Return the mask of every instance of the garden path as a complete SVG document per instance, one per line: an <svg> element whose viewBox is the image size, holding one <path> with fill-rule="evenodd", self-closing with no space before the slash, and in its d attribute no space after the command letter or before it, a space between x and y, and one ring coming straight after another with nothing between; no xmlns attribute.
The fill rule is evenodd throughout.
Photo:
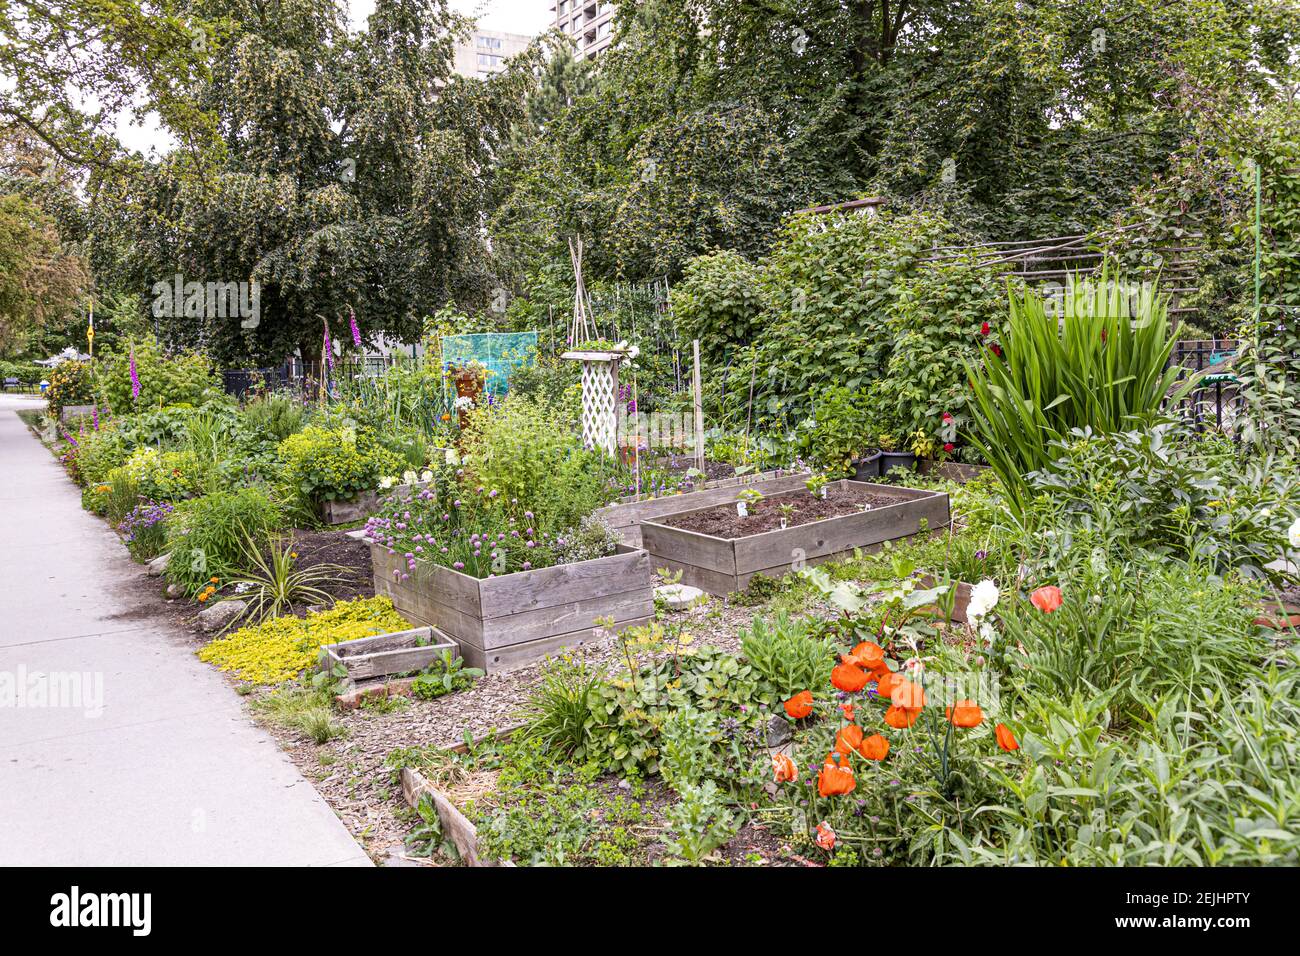
<svg viewBox="0 0 1300 956"><path fill-rule="evenodd" d="M216 671L198 662L188 641L157 624L135 606L123 582L141 574L111 530L81 508L78 491L14 412L41 404L30 398L0 397L0 717L0 865L369 865L369 859L332 811L267 734L249 722L237 697Z"/></svg>

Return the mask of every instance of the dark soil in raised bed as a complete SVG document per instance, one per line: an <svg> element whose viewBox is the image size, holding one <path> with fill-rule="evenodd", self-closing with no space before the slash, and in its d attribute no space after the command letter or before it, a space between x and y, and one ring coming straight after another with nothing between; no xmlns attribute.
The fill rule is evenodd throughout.
<svg viewBox="0 0 1300 956"><path fill-rule="evenodd" d="M852 488L845 490L830 487L825 498L816 497L805 491L768 497L750 506L746 517L739 516L735 502L664 518L661 522L670 526L726 539L733 539L779 529L782 517L781 504L792 504L794 508L786 527L795 527L830 518L862 512L864 504L874 509L903 502L905 498Z"/></svg>
<svg viewBox="0 0 1300 956"><path fill-rule="evenodd" d="M652 467L661 468L674 474L684 474L696 466L696 460L693 456L683 455L671 455L654 459L643 459L643 464ZM735 473L735 466L729 463L710 460L706 459L704 470L706 480L714 480L732 477Z"/></svg>
<svg viewBox="0 0 1300 956"><path fill-rule="evenodd" d="M349 600L359 597L370 597L374 595L370 547L365 541L352 538L342 531L314 531L297 529L292 532L294 551L298 553L297 565L301 570L324 564L334 564L346 569L339 573L339 580L321 587L337 600ZM295 608L295 613L305 613L306 608Z"/></svg>

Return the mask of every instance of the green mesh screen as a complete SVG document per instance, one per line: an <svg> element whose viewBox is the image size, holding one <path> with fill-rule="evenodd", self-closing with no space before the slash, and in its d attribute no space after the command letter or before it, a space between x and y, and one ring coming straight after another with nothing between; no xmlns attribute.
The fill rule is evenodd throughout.
<svg viewBox="0 0 1300 956"><path fill-rule="evenodd" d="M510 371L520 366L533 364L536 356L538 335L535 331L510 333L483 333L448 336L441 338L442 362L444 369L466 365L475 361L487 369L485 390L491 395L502 396L507 392Z"/></svg>

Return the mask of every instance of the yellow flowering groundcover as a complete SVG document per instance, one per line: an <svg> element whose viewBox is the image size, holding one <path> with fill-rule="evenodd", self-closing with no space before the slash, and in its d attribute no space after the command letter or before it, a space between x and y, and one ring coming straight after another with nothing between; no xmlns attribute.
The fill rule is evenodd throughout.
<svg viewBox="0 0 1300 956"><path fill-rule="evenodd" d="M257 625L243 628L225 637L214 640L198 652L200 659L251 684L273 685L292 679L315 663L322 646L408 629L412 626L396 612L387 596L338 602L331 609L301 618L290 615L274 618Z"/></svg>

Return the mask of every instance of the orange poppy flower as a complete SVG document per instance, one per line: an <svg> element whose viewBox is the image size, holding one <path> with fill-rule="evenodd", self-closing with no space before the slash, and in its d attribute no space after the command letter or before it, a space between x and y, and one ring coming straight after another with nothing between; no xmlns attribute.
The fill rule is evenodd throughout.
<svg viewBox="0 0 1300 956"><path fill-rule="evenodd" d="M856 659L859 665L869 670L877 669L884 664L884 651L876 642L864 641L855 646L850 655Z"/></svg>
<svg viewBox="0 0 1300 956"><path fill-rule="evenodd" d="M894 705L888 708L884 716L884 720L887 725L896 729L907 729L918 719L920 713L920 709L907 709Z"/></svg>
<svg viewBox="0 0 1300 956"><path fill-rule="evenodd" d="M860 749L862 756L869 760L882 761L887 756L890 746L889 742L882 736L878 734L869 737L864 740Z"/></svg>
<svg viewBox="0 0 1300 956"><path fill-rule="evenodd" d="M1015 736L1009 727L1003 723L998 723L995 728L995 734L998 745L1002 750L1010 752L1019 749L1019 744Z"/></svg>
<svg viewBox="0 0 1300 956"><path fill-rule="evenodd" d="M1060 608L1063 602L1062 592L1057 586L1042 586L1031 593L1030 599L1034 606L1044 613L1050 613Z"/></svg>
<svg viewBox="0 0 1300 956"><path fill-rule="evenodd" d="M856 782L852 769L845 765L840 765L839 761L847 759L837 754L830 754L823 766L818 776L818 789L820 796L827 797L838 795L845 795L855 790Z"/></svg>
<svg viewBox="0 0 1300 956"><path fill-rule="evenodd" d="M863 740L863 732L861 728L853 723L838 731L834 749L836 753L846 756L859 749Z"/></svg>
<svg viewBox="0 0 1300 956"><path fill-rule="evenodd" d="M801 719L810 715L813 710L813 696L811 691L805 690L794 696L784 703L786 714L793 719Z"/></svg>
<svg viewBox="0 0 1300 956"><path fill-rule="evenodd" d="M922 687L904 678L894 680L891 690L891 700L895 706L909 710L918 710L926 705L926 696Z"/></svg>
<svg viewBox="0 0 1300 956"><path fill-rule="evenodd" d="M786 753L776 753L771 756L775 782L779 783L793 781L797 778L797 768L794 762Z"/></svg>
<svg viewBox="0 0 1300 956"><path fill-rule="evenodd" d="M831 679L834 686L840 690L850 693L861 691L866 685L869 679L867 673L853 661L849 655L842 655L842 663L834 667Z"/></svg>
<svg viewBox="0 0 1300 956"><path fill-rule="evenodd" d="M828 822L824 821L816 827L816 842L819 847L828 851L833 850L836 843L836 834Z"/></svg>
<svg viewBox="0 0 1300 956"><path fill-rule="evenodd" d="M954 705L946 709L948 719L955 727L970 728L977 727L983 720L982 712L978 705L972 700L961 700Z"/></svg>
<svg viewBox="0 0 1300 956"><path fill-rule="evenodd" d="M874 676L877 683L877 694L882 698L887 699L891 699L894 687L901 678L893 672L887 669L876 671Z"/></svg>
<svg viewBox="0 0 1300 956"><path fill-rule="evenodd" d="M840 705L840 708L846 721L853 722L855 719L855 705L852 703L845 703Z"/></svg>

